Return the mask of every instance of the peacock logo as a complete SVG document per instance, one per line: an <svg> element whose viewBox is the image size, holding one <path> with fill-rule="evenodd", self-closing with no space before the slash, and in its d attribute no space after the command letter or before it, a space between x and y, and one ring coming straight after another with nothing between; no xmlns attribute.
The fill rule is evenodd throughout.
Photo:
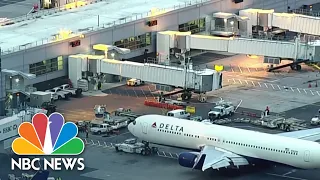
<svg viewBox="0 0 320 180"><path fill-rule="evenodd" d="M78 133L78 128L74 123L70 122L65 123L64 117L59 113L54 113L49 116L49 119L44 113L39 113L34 115L32 119L32 123L28 122L23 122L19 127L18 132L20 137L15 139L12 144L12 149L16 155L78 155L82 153L84 149L84 143L80 138L76 137Z"/></svg>

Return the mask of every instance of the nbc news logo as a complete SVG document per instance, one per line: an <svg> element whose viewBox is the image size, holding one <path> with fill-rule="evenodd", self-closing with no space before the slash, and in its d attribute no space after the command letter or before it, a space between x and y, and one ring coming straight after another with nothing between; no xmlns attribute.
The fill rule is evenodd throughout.
<svg viewBox="0 0 320 180"><path fill-rule="evenodd" d="M64 117L58 113L54 113L49 116L49 119L45 114L39 113L32 117L32 123L25 122L20 125L18 131L20 137L15 139L12 144L12 149L16 155L49 156L71 156L80 155L84 149L84 144L82 140L76 137L78 133L78 128L74 123L70 122L65 123ZM61 169L71 170L75 168L80 171L84 169L85 167L83 158L50 158L50 160L43 158L43 170L63 170ZM40 170L40 166L41 162L40 158L36 158L32 159L28 158L19 158L18 161L11 159L11 169L14 170L17 168L21 170Z"/></svg>

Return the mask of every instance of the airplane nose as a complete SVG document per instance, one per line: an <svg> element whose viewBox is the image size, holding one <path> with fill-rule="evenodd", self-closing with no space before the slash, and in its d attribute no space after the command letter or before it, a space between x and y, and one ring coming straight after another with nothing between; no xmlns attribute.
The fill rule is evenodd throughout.
<svg viewBox="0 0 320 180"><path fill-rule="evenodd" d="M129 122L128 129L131 134L134 134L134 126L132 121L130 124Z"/></svg>

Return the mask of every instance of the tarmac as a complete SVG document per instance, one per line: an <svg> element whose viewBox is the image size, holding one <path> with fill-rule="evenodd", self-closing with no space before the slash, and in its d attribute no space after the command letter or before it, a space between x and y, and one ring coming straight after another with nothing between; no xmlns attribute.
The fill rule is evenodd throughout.
<svg viewBox="0 0 320 180"><path fill-rule="evenodd" d="M39 0L0 0L0 18L12 18L25 15L32 9L34 4L39 3Z"/></svg>
<svg viewBox="0 0 320 180"><path fill-rule="evenodd" d="M178 163L176 159L177 154L186 150L161 146L159 148L159 154L147 157L136 154L116 153L111 144L122 142L126 139L134 137L125 128L121 130L119 135L90 135L85 139L84 134L80 133L79 137L83 138L86 145L85 152L81 155L85 160L86 168L83 172L67 171L52 172L49 176L60 177L64 179L91 180L116 180L120 179L125 180L150 180L148 179L189 180L199 179L206 180L212 179L231 180L287 180L317 180L319 176L320 170L299 170L287 167L278 166L274 167L245 167L238 170L210 170L203 172L182 167ZM209 93L209 103L196 103L193 101L189 104L196 107L196 114L206 117L208 111L215 105L213 104L221 99L230 100L238 107L237 112L232 118L247 118L240 112L252 112L258 114L268 105L272 113L279 113L287 117L293 117L306 120L307 123L318 111L320 103L316 94L318 88L313 85L310 89L305 82L317 77L315 72L305 71L301 73L283 71L276 74L272 73L266 73L259 70L262 67L258 65L251 70L257 68L256 72L245 70L234 71L230 68L224 72L224 89ZM102 91L87 92L82 98L72 99L68 101L57 101L58 111L64 114L67 120L73 121L82 120L90 120L94 118L93 111L94 105L101 104L106 104L110 112L120 107L131 108L134 112L142 114L163 114L166 110L155 108L147 107L142 104L147 99L154 99L156 92L153 85L146 85L138 87L128 87L120 84L105 84ZM0 157L0 178L5 179L9 173L10 157L2 154ZM277 130L267 129L246 124L233 123L228 125L234 127L270 133L279 133L282 131ZM213 64L219 62L219 58L239 59L247 57L232 56L228 55L218 56L218 54L213 62L208 63L213 68ZM259 78L251 79L257 86L247 84L252 76ZM275 86L277 85L281 86L283 90L277 90L272 88L271 83ZM233 83L232 77L240 79L243 83ZM301 94L296 88L293 92L290 87L300 88ZM255 63L256 60L249 59L248 62ZM302 93L304 88L308 90L308 93ZM236 67L236 61L234 61L232 67ZM289 86L287 90L282 86ZM259 83L265 86L260 88ZM266 83L267 87L263 84ZM313 94L309 91L312 90Z"/></svg>
<svg viewBox="0 0 320 180"><path fill-rule="evenodd" d="M224 180L267 180L271 179L276 180L294 179L299 180L317 180L320 170L298 170L286 167L279 166L275 167L244 167L238 170L210 170L203 172L179 166L175 155L188 150L159 146L159 154L146 157L136 154L118 153L111 147L111 143L121 142L126 139L133 137L126 129L123 129L121 135L108 137L90 135L89 138L84 140L86 147L84 153L80 156L85 159L86 170L80 172L74 171L59 171L50 173L50 177L60 177L64 179L91 180L116 180L120 179L125 180L148 180L151 178L157 180L163 179L174 180L192 180L197 179L210 180L214 178ZM7 168L10 163L9 156L3 155L0 158L1 162L4 162L1 165L0 178L5 179L10 170ZM252 130L264 131L260 128L251 127ZM239 128L251 129L246 126L236 126ZM79 134L80 138L84 136L84 134ZM275 131L271 133L278 133Z"/></svg>
<svg viewBox="0 0 320 180"><path fill-rule="evenodd" d="M117 143L122 142L126 139L133 137L126 129L122 129L120 135L108 136L89 135L89 138L84 140L86 144L85 152L81 155L85 160L86 170L81 172L71 171L65 171L53 172L49 175L55 177L60 177L63 179L70 179L75 178L78 180L116 180L120 179L127 180L146 180L151 178L157 180L157 179L180 180L189 180L200 179L207 180L215 178L223 180L248 180L265 179L282 180L286 179L305 180L314 180L318 179L319 170L298 170L286 167L279 167L261 168L249 167L234 171L223 170L219 171L215 171L211 170L204 172L193 170L179 166L175 155L185 150L167 147L159 146L159 155L157 155L146 157L136 154L117 153L111 146L111 143ZM1 163L0 172L0 178L5 179L10 171L8 166L10 165L9 156L1 154L0 159ZM229 126L272 133L278 133L278 131L255 127L244 124L233 124ZM292 110L286 113L287 115L295 117L297 113L303 109L308 112L310 107L311 106L305 106L298 109ZM84 134L79 133L79 137L84 138ZM235 117L243 117L240 115L235 113ZM244 108L240 110L248 110Z"/></svg>

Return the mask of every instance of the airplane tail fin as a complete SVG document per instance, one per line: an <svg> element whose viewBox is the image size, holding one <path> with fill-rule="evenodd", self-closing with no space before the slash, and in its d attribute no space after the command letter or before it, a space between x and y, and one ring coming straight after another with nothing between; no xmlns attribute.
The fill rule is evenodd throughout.
<svg viewBox="0 0 320 180"><path fill-rule="evenodd" d="M49 171L38 171L33 177L31 180L47 180L49 176Z"/></svg>

